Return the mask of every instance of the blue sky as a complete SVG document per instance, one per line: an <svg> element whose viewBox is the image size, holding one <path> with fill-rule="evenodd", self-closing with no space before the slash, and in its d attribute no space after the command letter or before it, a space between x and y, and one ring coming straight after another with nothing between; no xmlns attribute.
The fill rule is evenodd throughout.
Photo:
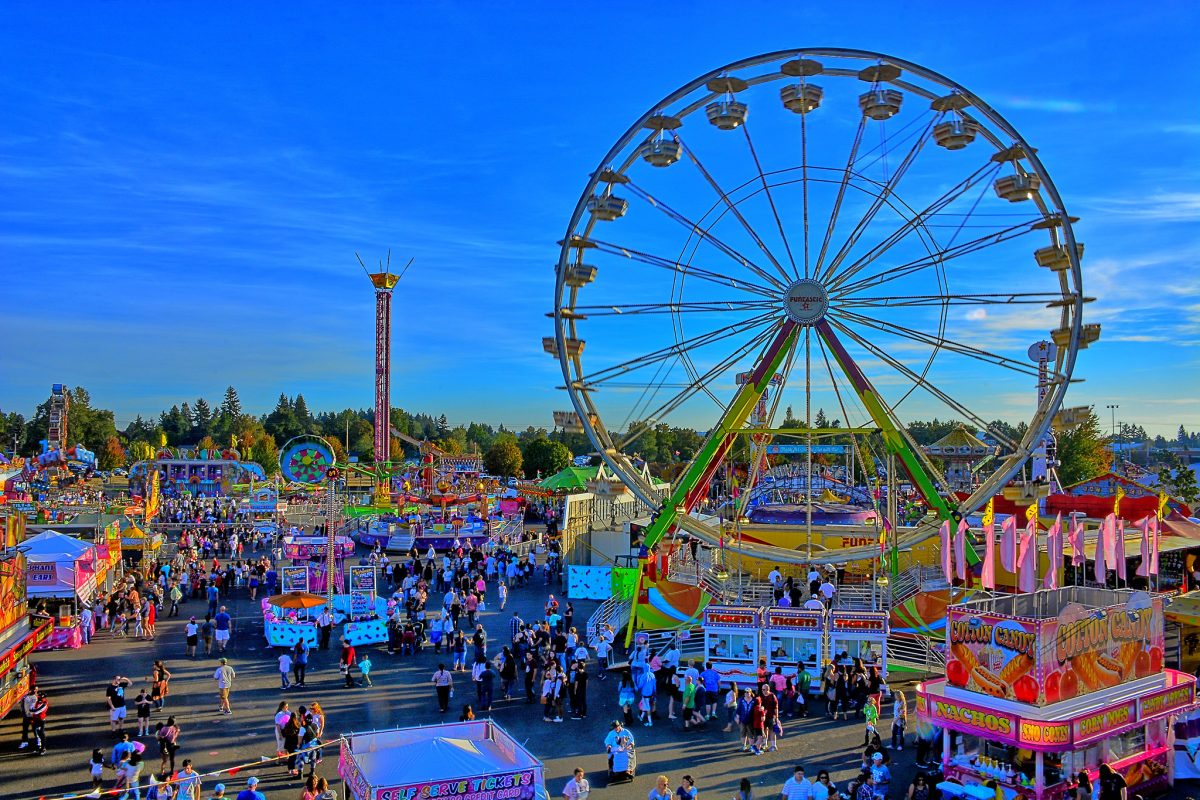
<svg viewBox="0 0 1200 800"><path fill-rule="evenodd" d="M1070 404L1120 404L1119 417L1168 436L1179 423L1200 428L1200 191L1200 117L1189 104L1189 86L1200 60L1191 38L1200 20L1194 4L1037 3L1007 5L908 3L888 13L843 4L445 3L346 4L254 3L220 16L206 3L113 3L45 6L6 4L0 11L0 253L4 276L0 407L30 413L54 382L83 385L122 421L201 394L214 402L233 383L250 410L267 411L280 391L303 392L313 408L368 407L372 401L373 299L353 251L374 262L392 248L394 263L417 259L395 295L393 405L516 426L550 424L550 410L567 407L557 363L542 352L540 338L550 333L557 246L589 174L614 141L658 99L704 72L756 53L805 46L844 46L889 53L940 71L992 103L1039 151L1085 241L1084 292L1097 298L1084 319L1104 323L1104 339L1080 357ZM996 392L965 374L943 376L969 396Z"/></svg>

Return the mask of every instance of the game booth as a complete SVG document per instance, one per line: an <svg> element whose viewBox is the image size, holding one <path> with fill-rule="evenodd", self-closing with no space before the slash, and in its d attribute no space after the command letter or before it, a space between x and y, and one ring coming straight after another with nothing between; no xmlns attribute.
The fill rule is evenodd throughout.
<svg viewBox="0 0 1200 800"><path fill-rule="evenodd" d="M291 648L302 639L315 648L318 641L317 619L329 605L327 596L310 592L307 588L313 585L311 564L293 565L280 568L282 594L261 600L264 623L264 636L270 646ZM355 646L387 642L387 615L397 612L394 602L377 596L376 585L377 572L375 566L361 565L347 568L351 591L334 593L332 607L335 626L341 626L340 636ZM342 589L340 581L335 588Z"/></svg>
<svg viewBox="0 0 1200 800"><path fill-rule="evenodd" d="M546 797L543 764L498 725L489 719L468 722L347 734L342 744L338 762L338 773L344 782L347 800L536 800Z"/></svg>
<svg viewBox="0 0 1200 800"><path fill-rule="evenodd" d="M761 630L764 610L756 607L709 605L704 612L704 647L705 659L721 677L722 685L731 682L744 686L757 684L756 670L761 654Z"/></svg>
<svg viewBox="0 0 1200 800"><path fill-rule="evenodd" d="M284 557L290 561L292 567L306 567L307 586L285 588L285 591L300 590L320 593L327 590L327 562L328 537L324 535L310 535L293 532L283 537L282 543ZM344 583L345 571L345 560L354 555L355 543L349 536L335 536L334 553L334 584L340 588Z"/></svg>
<svg viewBox="0 0 1200 800"><path fill-rule="evenodd" d="M776 667L780 667L785 677L795 677L801 669L807 671L811 679L810 692L819 692L825 658L826 613L818 610L790 608L769 608L764 611L762 630L768 672L773 674Z"/></svg>
<svg viewBox="0 0 1200 800"><path fill-rule="evenodd" d="M53 531L45 531L27 539L22 546L26 560L26 588L31 605L43 606L54 622L53 630L36 647L40 650L69 648L76 649L83 646L83 633L79 613L83 604L89 603L95 598L97 590L98 556L96 545Z"/></svg>
<svg viewBox="0 0 1200 800"><path fill-rule="evenodd" d="M882 675L886 676L887 641L890 615L886 612L862 611L835 611L830 612L827 624L829 659L839 665L851 665L857 657L865 667L877 667Z"/></svg>
<svg viewBox="0 0 1200 800"><path fill-rule="evenodd" d="M1080 771L1087 771L1096 785L1099 764L1106 763L1125 778L1129 796L1164 791L1173 781L1176 752L1170 735L1174 718L1196 709L1195 677L1163 666L1164 622L1162 597L1138 591L1073 587L1019 595L1007 595L950 606L947 610L947 639L950 649L945 678L924 682L917 687L917 712L921 722L944 728L942 763L946 781L939 786L945 796L994 800L998 787L1005 800L1063 798Z"/></svg>

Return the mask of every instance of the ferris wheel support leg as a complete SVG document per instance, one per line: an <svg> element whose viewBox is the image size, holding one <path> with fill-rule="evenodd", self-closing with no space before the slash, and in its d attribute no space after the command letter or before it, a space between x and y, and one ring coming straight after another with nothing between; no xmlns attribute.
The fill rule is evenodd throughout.
<svg viewBox="0 0 1200 800"><path fill-rule="evenodd" d="M926 502L943 519L950 519L955 510L939 493L935 485L893 420L892 415L888 413L873 386L842 345L829 323L822 318L814 327L827 345L866 409L880 429L884 438L886 448L899 459L902 469L917 488ZM972 565L979 560L973 548L968 546L968 560Z"/></svg>
<svg viewBox="0 0 1200 800"><path fill-rule="evenodd" d="M686 472L675 484L671 495L664 503L644 534L643 543L648 551L673 527L681 511L686 514L699 500L705 487L736 440L737 432L743 427L786 355L794 345L799 331L798 324L789 320L784 323L764 352L751 374L751 379L740 387L722 418L712 430ZM624 645L629 648L633 638L639 594L643 577L639 574Z"/></svg>

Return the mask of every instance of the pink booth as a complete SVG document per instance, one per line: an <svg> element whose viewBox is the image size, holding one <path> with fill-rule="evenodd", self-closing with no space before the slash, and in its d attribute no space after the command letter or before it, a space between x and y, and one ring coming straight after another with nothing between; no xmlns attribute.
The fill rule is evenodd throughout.
<svg viewBox="0 0 1200 800"><path fill-rule="evenodd" d="M97 592L98 553L95 545L54 531L46 531L27 539L22 544L26 559L27 591L31 608L43 605L46 613L56 621L53 630L36 648L40 650L82 647L83 639L80 616L83 604L91 603Z"/></svg>

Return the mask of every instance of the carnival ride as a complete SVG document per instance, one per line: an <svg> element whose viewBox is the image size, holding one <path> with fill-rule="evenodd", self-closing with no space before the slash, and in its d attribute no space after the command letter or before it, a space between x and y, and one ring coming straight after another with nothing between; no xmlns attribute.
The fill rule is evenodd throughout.
<svg viewBox="0 0 1200 800"><path fill-rule="evenodd" d="M821 48L761 54L712 71L669 94L634 122L592 170L559 247L553 333L542 345L558 358L577 419L606 463L656 515L642 534L647 550L681 531L728 554L780 564L857 562L931 542L943 520L966 517L1007 486L1042 445L1068 386L1078 352L1099 338L1099 325L1084 325L1081 254L1070 216L1034 148L984 100L947 78L911 62L872 52ZM750 463L748 499L755 499L768 447L790 441L804 460L800 487L805 544L781 546L742 535L743 500L726 524L704 523L694 514L731 457ZM857 461L848 471L848 494L873 512L854 546L814 547L816 492L823 470L815 453L828 441L843 445ZM975 469L963 497L917 444L902 420L940 414L964 421L997 445L997 454ZM707 438L663 502L633 465L633 455L647 433L675 426L708 429ZM989 422L1011 413L998 399L1013 380L1039 382L1037 401L1019 438ZM1011 329L1048 330L1052 344L1039 364L1029 364L1025 343L1003 334ZM910 485L928 513L900 528L898 482ZM839 424L818 426L814 410L835 408ZM1016 494L1039 492L1022 484Z"/></svg>

